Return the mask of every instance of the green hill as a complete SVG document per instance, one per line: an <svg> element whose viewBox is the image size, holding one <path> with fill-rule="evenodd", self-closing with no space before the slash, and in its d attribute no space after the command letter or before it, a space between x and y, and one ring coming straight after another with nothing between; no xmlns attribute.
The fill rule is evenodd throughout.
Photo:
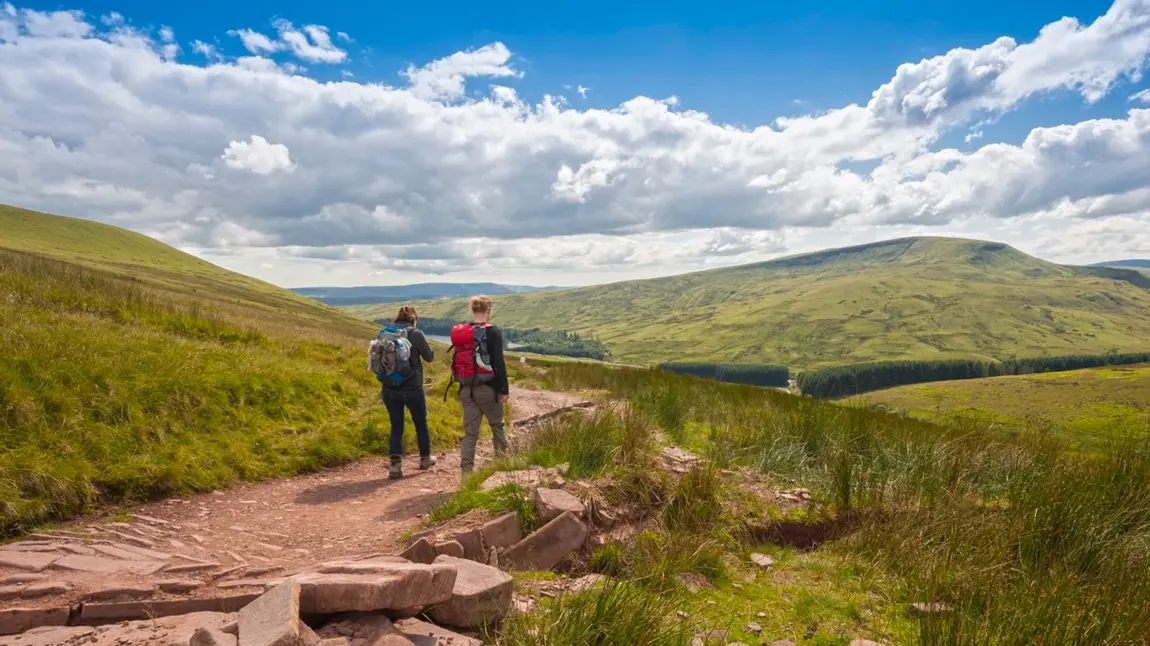
<svg viewBox="0 0 1150 646"><path fill-rule="evenodd" d="M171 492L209 489L237 480L290 474L385 450L385 424L379 410L377 384L364 365L366 342L376 331L371 324L269 284L230 272L143 236L106 225L0 206L0 421L0 535L38 521L75 514L100 503L137 499ZM431 416L437 434L455 428L454 411L433 396ZM429 368L433 377L445 374L442 365Z"/></svg>
<svg viewBox="0 0 1150 646"><path fill-rule="evenodd" d="M1150 432L1150 364L1110 366L1071 371L942 382L898 387L867 394L865 399L921 418L942 423L971 421L991 424L1021 431L1055 431L1084 442L1115 439L1129 436L1144 437Z"/></svg>
<svg viewBox="0 0 1150 646"><path fill-rule="evenodd" d="M954 238L908 238L796 256L744 266L562 291L495 296L497 320L511 327L572 331L601 338L619 361L656 362L680 360L783 364L793 368L894 359L999 358L1015 355L1076 354L1123 350L1143 350L1150 346L1150 279L1132 270L1100 267L1069 267L1042 261L1003 244ZM432 317L465 317L465 300L420 303L421 313ZM347 311L371 319L388 307L356 306Z"/></svg>

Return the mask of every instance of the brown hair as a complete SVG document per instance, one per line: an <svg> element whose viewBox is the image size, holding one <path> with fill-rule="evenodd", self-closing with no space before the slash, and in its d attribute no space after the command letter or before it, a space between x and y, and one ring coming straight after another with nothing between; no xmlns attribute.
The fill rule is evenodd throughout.
<svg viewBox="0 0 1150 646"><path fill-rule="evenodd" d="M411 306L402 306L394 321L399 322L414 323L418 317L416 309Z"/></svg>
<svg viewBox="0 0 1150 646"><path fill-rule="evenodd" d="M473 313L485 313L491 311L492 307L492 300L489 296L483 295L472 296L470 300L470 308Z"/></svg>

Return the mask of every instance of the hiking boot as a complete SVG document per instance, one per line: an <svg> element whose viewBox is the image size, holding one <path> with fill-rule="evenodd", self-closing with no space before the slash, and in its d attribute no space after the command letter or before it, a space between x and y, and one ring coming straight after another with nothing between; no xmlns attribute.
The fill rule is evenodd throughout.
<svg viewBox="0 0 1150 646"><path fill-rule="evenodd" d="M388 476L389 476L389 479L399 479L403 477L402 465L402 461L392 461L390 465Z"/></svg>
<svg viewBox="0 0 1150 646"><path fill-rule="evenodd" d="M421 470L425 470L429 469L437 463L437 458L434 456L428 456L426 457L421 457L419 468Z"/></svg>

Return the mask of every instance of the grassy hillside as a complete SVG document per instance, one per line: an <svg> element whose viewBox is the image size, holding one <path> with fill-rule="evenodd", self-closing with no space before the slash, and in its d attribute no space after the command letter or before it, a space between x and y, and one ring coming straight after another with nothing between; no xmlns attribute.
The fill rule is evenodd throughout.
<svg viewBox="0 0 1150 646"><path fill-rule="evenodd" d="M909 238L827 251L732 268L555 292L496 296L496 320L510 326L574 331L584 335L599 335L619 361L652 362L679 360L782 364L794 368L891 359L1004 358L1015 355L1099 353L1111 350L1144 350L1150 342L1150 279L1129 269L1065 267L1039 260L1002 244L950 238ZM419 304L427 316L463 318L467 303L456 300ZM347 311L371 319L388 307L357 306Z"/></svg>
<svg viewBox="0 0 1150 646"><path fill-rule="evenodd" d="M996 424L1014 430L1053 431L1086 441L1113 439L1131 435L1142 437L1150 434L1150 363L1130 366L1114 366L1063 372L945 382L900 387L868 394L867 400L926 419L944 422L970 420Z"/></svg>
<svg viewBox="0 0 1150 646"><path fill-rule="evenodd" d="M627 519L636 532L610 530L606 542L572 564L575 577L588 570L612 575L621 585L542 600L538 612L512 616L498 643L512 645L609 643L678 646L707 629L730 630L719 643L767 644L783 638L802 644L843 645L862 637L886 644L975 645L1143 644L1150 627L1150 455L1137 446L1087 453L1059 439L1007 434L970 424L943 425L759 389L646 370L621 370L571 362L550 370L546 378L554 388L592 388L628 406L544 424L513 456L465 481L463 489L431 516L444 518L480 503L500 510L523 505L523 496L484 494L478 488L491 469L566 464L581 481L606 475L592 487L597 508ZM708 460L678 478L658 467L664 442L674 443ZM909 604L938 601L952 611L919 620L908 615ZM771 555L776 563L768 570L753 567L748 557L755 552ZM791 504L807 491L814 502L809 506ZM769 493L789 489L791 502Z"/></svg>
<svg viewBox="0 0 1150 646"><path fill-rule="evenodd" d="M43 520L78 513L94 505L179 491L209 489L237 480L289 474L386 450L386 432L374 378L366 372L364 350L376 327L274 286L221 269L141 235L86 221L0 206L0 444L0 534ZM457 436L456 411L432 396L432 429L440 446ZM432 376L445 377L444 363L429 368Z"/></svg>

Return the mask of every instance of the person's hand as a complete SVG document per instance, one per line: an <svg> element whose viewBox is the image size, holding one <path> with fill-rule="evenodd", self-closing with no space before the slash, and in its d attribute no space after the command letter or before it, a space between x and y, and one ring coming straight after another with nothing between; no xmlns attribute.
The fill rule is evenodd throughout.
<svg viewBox="0 0 1150 646"><path fill-rule="evenodd" d="M499 397L499 403L502 404L506 404L509 400L509 395L507 394L501 394Z"/></svg>

